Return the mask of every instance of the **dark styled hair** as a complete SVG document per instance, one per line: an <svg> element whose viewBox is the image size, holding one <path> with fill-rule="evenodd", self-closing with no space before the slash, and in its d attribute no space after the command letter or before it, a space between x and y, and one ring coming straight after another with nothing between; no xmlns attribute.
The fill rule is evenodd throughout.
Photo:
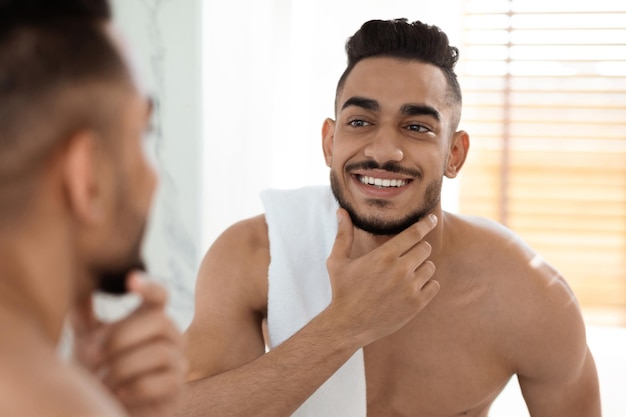
<svg viewBox="0 0 626 417"><path fill-rule="evenodd" d="M111 11L110 6L107 0L0 0L0 20L5 24L19 25L29 21L73 18L93 20L107 20L111 19Z"/></svg>
<svg viewBox="0 0 626 417"><path fill-rule="evenodd" d="M128 69L106 31L105 23L112 17L108 0L0 0L0 196L7 204L7 190L21 188L20 180L37 169L64 136L83 128L91 127L104 110L96 94L90 94L91 87L129 79Z"/></svg>
<svg viewBox="0 0 626 417"><path fill-rule="evenodd" d="M346 43L345 48L348 59L347 67L339 80L337 87L337 97L339 96L347 78L357 63L364 59L372 57L390 57L405 60L413 60L431 64L436 66L442 70L447 80L450 99L459 104L462 100L461 90L454 69L459 53L457 48L449 45L448 37L440 28L417 21L409 23L406 18L392 20L372 20L365 23L360 28Z"/></svg>

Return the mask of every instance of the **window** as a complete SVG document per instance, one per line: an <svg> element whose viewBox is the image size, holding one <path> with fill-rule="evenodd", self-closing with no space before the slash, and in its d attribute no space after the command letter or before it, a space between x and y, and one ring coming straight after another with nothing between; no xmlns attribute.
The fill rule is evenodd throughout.
<svg viewBox="0 0 626 417"><path fill-rule="evenodd" d="M562 271L587 312L609 311L613 320L618 312L624 321L626 309L626 3L621 0L588 2L519 0L465 1L463 41L459 69L465 100L462 127L470 133L472 140L470 154L461 178L459 209L462 213L486 216L501 222L519 234L549 262Z"/></svg>

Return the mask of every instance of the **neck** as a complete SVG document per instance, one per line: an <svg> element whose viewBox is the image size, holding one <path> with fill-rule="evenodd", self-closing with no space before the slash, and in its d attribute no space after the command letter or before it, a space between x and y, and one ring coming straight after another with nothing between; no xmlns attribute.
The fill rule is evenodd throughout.
<svg viewBox="0 0 626 417"><path fill-rule="evenodd" d="M60 337L65 317L71 306L76 295L75 285L77 272L73 266L75 262L67 248L71 248L70 234L67 225L51 216L29 216L30 221L24 221L3 229L0 235L0 321L12 321L33 328L49 341L56 344Z"/></svg>

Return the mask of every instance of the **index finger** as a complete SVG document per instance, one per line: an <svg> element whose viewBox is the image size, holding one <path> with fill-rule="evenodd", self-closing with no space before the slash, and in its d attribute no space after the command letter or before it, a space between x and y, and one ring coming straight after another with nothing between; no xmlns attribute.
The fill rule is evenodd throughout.
<svg viewBox="0 0 626 417"><path fill-rule="evenodd" d="M146 279L144 274L140 272L133 272L130 277L127 284L129 291L138 295L142 298L142 305L146 305L154 307L162 307L166 304L168 296L166 289L161 285Z"/></svg>
<svg viewBox="0 0 626 417"><path fill-rule="evenodd" d="M426 235L435 228L438 222L437 216L433 214L430 214L416 223L412 225L388 241L382 246L390 248L400 256L402 256L412 249L416 245L423 240Z"/></svg>

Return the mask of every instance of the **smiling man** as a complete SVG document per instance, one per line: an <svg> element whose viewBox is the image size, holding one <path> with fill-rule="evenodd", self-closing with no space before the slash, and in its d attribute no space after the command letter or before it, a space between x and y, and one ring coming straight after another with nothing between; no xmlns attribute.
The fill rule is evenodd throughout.
<svg viewBox="0 0 626 417"><path fill-rule="evenodd" d="M366 22L347 43L348 65L337 86L335 120L327 119L323 126L323 148L332 187L311 187L289 191L268 191L263 194L266 214L235 224L217 240L207 254L198 276L195 317L189 328L190 389L184 416L373 416L483 417L509 380L516 375L532 417L600 417L598 383L594 362L586 344L585 329L576 300L562 276L508 230L490 221L443 212L440 202L442 178L455 178L465 161L469 148L469 135L458 128L461 111L461 92L453 69L459 53L437 27L404 20Z"/></svg>

